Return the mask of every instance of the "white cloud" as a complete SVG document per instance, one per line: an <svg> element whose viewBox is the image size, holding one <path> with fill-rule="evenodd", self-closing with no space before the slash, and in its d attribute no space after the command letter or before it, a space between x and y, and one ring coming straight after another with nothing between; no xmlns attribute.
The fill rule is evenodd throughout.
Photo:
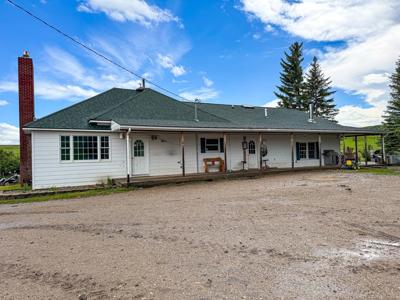
<svg viewBox="0 0 400 300"><path fill-rule="evenodd" d="M265 107L278 107L278 102L281 100L277 99L275 99L273 100L268 102L263 105Z"/></svg>
<svg viewBox="0 0 400 300"><path fill-rule="evenodd" d="M247 13L251 19L258 19L268 26L277 26L291 34L305 39L322 42L327 41L344 41L346 45L335 48L327 48L321 53L317 53L324 72L331 77L334 87L342 89L351 94L362 95L371 108L364 108L352 105L341 107L337 119L342 123L362 126L376 124L382 121L381 117L384 112L385 106L389 98L388 84L388 75L393 71L395 63L400 53L400 0L386 0L384 4L379 0L303 0L292 2L281 0L241 0L242 4L241 9ZM349 111L355 114L358 118L353 118Z"/></svg>
<svg viewBox="0 0 400 300"><path fill-rule="evenodd" d="M211 87L214 83L213 81L205 76L203 76L203 78L202 76L203 82L205 86L206 87Z"/></svg>
<svg viewBox="0 0 400 300"><path fill-rule="evenodd" d="M163 55L159 53L158 56L158 61L161 66L162 67L169 70L175 77L178 77L184 75L186 72L185 68L182 66L175 65L174 61L172 57L168 55Z"/></svg>
<svg viewBox="0 0 400 300"><path fill-rule="evenodd" d="M169 10L163 9L155 5L149 5L146 1L142 0L83 0L78 6L78 12L95 13L101 12L106 14L111 19L120 22L124 22L129 21L141 24L145 26L150 26L157 23L174 21L180 23L179 19L172 14Z"/></svg>
<svg viewBox="0 0 400 300"><path fill-rule="evenodd" d="M322 41L329 41L355 39L378 33L390 26L396 24L400 8L400 2L396 0L385 0L384 4L379 0L305 0L293 2L282 0L241 0L242 4L242 9L253 18L258 18L267 25L272 25L279 26L291 34L308 39Z"/></svg>
<svg viewBox="0 0 400 300"><path fill-rule="evenodd" d="M216 90L212 88L207 87L203 87L201 88L189 91L186 91L179 94L182 97L188 100L193 101L196 99L198 99L202 101L204 100L208 100L217 98L219 96L219 92Z"/></svg>
<svg viewBox="0 0 400 300"><path fill-rule="evenodd" d="M0 145L12 145L19 144L19 131L18 127L16 127L10 124L6 123L0 123Z"/></svg>
<svg viewBox="0 0 400 300"><path fill-rule="evenodd" d="M18 92L18 86L17 82L9 81L1 81L0 84L0 92Z"/></svg>
<svg viewBox="0 0 400 300"><path fill-rule="evenodd" d="M5 100L0 100L0 106L5 106L9 104L9 102Z"/></svg>
<svg viewBox="0 0 400 300"><path fill-rule="evenodd" d="M339 112L336 118L339 123L343 125L350 126L361 127L380 124L382 122L381 115L385 109L385 105L379 105L368 108L364 108L353 105L346 105L339 108Z"/></svg>

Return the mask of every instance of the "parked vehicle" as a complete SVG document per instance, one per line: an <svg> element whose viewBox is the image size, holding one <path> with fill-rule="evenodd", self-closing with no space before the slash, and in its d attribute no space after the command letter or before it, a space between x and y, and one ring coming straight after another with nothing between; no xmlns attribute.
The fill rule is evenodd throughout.
<svg viewBox="0 0 400 300"><path fill-rule="evenodd" d="M14 174L9 177L0 178L0 186L8 185L18 183L19 181L19 176L18 174Z"/></svg>

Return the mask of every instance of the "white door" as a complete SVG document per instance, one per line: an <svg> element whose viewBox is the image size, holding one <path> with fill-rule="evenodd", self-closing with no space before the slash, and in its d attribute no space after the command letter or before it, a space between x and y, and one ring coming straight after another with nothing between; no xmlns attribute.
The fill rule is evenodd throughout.
<svg viewBox="0 0 400 300"><path fill-rule="evenodd" d="M147 137L134 137L132 141L133 144L132 149L132 171L133 175L144 175L149 174L149 141Z"/></svg>
<svg viewBox="0 0 400 300"><path fill-rule="evenodd" d="M248 143L248 148L247 152L248 156L248 168L250 169L254 169L258 168L257 157L256 142L252 139L250 139Z"/></svg>

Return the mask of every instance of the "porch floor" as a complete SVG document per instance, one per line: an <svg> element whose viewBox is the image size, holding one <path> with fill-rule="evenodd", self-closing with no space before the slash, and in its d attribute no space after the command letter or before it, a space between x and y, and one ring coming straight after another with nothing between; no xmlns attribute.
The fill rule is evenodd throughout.
<svg viewBox="0 0 400 300"><path fill-rule="evenodd" d="M210 181L222 179L254 177L272 174L275 174L287 172L292 172L311 171L331 169L338 169L338 166L325 166L323 167L308 167L286 168L271 168L263 170L255 169L240 171L221 172L199 173L188 173L183 176L178 174L174 175L148 176L139 176L131 177L130 180L129 186L140 187L149 187L168 184L176 184L188 182L205 181ZM127 178L116 178L114 180L117 185L122 186L127 186Z"/></svg>

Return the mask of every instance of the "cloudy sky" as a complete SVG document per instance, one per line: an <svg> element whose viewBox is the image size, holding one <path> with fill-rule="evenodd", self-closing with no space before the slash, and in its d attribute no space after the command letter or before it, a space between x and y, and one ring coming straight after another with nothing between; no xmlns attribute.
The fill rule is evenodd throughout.
<svg viewBox="0 0 400 300"><path fill-rule="evenodd" d="M362 126L379 124L388 99L388 76L393 71L395 62L400 56L400 0L219 0L82 0L72 1L50 0L13 0L39 16L131 70L188 99L199 98L206 102L262 105L275 106L276 100L273 93L279 83L279 60L292 42L303 41L305 50L305 69L314 55L318 57L326 75L330 76L337 91L335 100L340 112L337 119L343 125ZM0 36L2 41L0 49L0 144L18 144L17 58L26 48L34 59L35 73L36 116L41 117L112 87L137 88L137 79L70 42L2 0L0 4Z"/></svg>

